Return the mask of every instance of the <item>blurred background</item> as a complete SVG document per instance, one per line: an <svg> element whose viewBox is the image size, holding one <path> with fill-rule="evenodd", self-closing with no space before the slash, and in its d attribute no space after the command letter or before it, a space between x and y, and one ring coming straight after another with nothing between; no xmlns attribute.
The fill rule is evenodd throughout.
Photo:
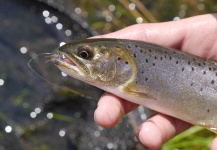
<svg viewBox="0 0 217 150"><path fill-rule="evenodd" d="M97 102L99 98L104 92L98 89L68 77L63 74L51 63L47 62L46 53L55 53L59 46L65 43L76 40L83 39L100 34L110 33L131 25L140 23L159 22L177 20L197 15L217 12L217 0L181 0L177 1L171 0L120 0L116 1L106 0L20 0L1 0L0 3L0 71L0 150L27 150L25 149L56 150L62 149L69 150L82 150L86 149L101 150L109 149L130 150L144 149L138 142L135 136L135 132L138 127L152 112L144 107L140 106L134 111L125 116L118 125L111 129L104 129L95 123L93 113L97 106ZM162 146L162 150L182 149L185 150L192 149L197 150L209 149L209 145L214 134L200 127L193 127L172 139ZM31 67L38 74L36 74L29 68ZM41 75L45 80L41 79Z"/></svg>

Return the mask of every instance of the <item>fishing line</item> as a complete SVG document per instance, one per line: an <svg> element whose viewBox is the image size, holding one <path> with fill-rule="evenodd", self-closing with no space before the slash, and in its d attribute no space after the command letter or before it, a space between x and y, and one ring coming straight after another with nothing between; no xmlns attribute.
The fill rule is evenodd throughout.
<svg viewBox="0 0 217 150"><path fill-rule="evenodd" d="M35 70L32 68L30 64L33 60L37 60L39 56L44 55L56 55L52 53L42 53L40 54L39 54L31 58L28 63L28 66L31 70L32 71L39 77L43 80L55 87L59 87L58 86L45 78L41 75ZM45 63L53 61L51 59L49 61L48 59Z"/></svg>
<svg viewBox="0 0 217 150"><path fill-rule="evenodd" d="M74 90L65 86L59 86L55 84L48 80L37 72L36 70L32 68L30 64L31 64L33 60L36 60L40 57L38 56L45 55L51 55L49 56L44 56L48 58L50 58L48 57L52 58L52 54L53 56L58 55L59 55L59 53L55 54L51 53L42 53L40 54L39 54L31 58L28 63L28 66L31 70L32 71L39 77L43 80L45 81L56 88L60 88L73 92L73 93L78 95L82 97L84 97L90 99L90 97L87 96L77 91L76 89ZM44 63L52 62L52 59L48 59L50 60L45 61ZM91 98L92 99L92 96Z"/></svg>

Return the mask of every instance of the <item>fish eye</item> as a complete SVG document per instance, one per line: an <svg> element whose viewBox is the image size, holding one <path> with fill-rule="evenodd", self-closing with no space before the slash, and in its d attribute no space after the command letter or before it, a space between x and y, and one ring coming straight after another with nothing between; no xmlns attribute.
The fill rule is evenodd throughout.
<svg viewBox="0 0 217 150"><path fill-rule="evenodd" d="M92 57L92 52L90 48L88 47L87 47L82 46L78 48L78 56L84 59L88 59Z"/></svg>

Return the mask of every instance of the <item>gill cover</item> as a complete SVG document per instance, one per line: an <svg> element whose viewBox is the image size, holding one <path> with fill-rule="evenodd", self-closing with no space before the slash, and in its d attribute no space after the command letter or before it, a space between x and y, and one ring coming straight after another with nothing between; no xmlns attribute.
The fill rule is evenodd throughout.
<svg viewBox="0 0 217 150"><path fill-rule="evenodd" d="M92 62L93 63L91 68L90 69L90 76L95 79L98 78L102 81L106 82L110 81L115 77L116 73L116 68L117 70L115 57L111 50L107 49L102 49L100 50L96 50L94 55L95 55Z"/></svg>

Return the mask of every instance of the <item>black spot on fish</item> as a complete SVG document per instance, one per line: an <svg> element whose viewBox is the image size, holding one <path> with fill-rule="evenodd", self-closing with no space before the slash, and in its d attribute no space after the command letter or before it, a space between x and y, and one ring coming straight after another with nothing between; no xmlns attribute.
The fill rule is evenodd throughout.
<svg viewBox="0 0 217 150"><path fill-rule="evenodd" d="M184 70L184 66L182 69L182 73Z"/></svg>
<svg viewBox="0 0 217 150"><path fill-rule="evenodd" d="M200 62L199 64L198 62L198 66L201 66Z"/></svg>
<svg viewBox="0 0 217 150"><path fill-rule="evenodd" d="M119 58L118 56L118 60L121 60L120 56Z"/></svg>
<svg viewBox="0 0 217 150"><path fill-rule="evenodd" d="M176 64L178 64L178 61L176 61Z"/></svg>
<svg viewBox="0 0 217 150"><path fill-rule="evenodd" d="M208 114L210 111L208 108L207 110Z"/></svg>
<svg viewBox="0 0 217 150"><path fill-rule="evenodd" d="M217 72L215 75L217 76Z"/></svg>
<svg viewBox="0 0 217 150"><path fill-rule="evenodd" d="M215 81L213 80L212 79L211 84L214 84Z"/></svg>
<svg viewBox="0 0 217 150"><path fill-rule="evenodd" d="M160 60L163 60L163 57L161 55Z"/></svg>
<svg viewBox="0 0 217 150"><path fill-rule="evenodd" d="M200 91L203 91L203 88L200 88Z"/></svg>
<svg viewBox="0 0 217 150"><path fill-rule="evenodd" d="M145 78L145 81L148 81L148 78Z"/></svg>
<svg viewBox="0 0 217 150"><path fill-rule="evenodd" d="M144 72L145 71L141 71L142 75Z"/></svg>
<svg viewBox="0 0 217 150"><path fill-rule="evenodd" d="M211 70L213 69L209 67L210 72Z"/></svg>
<svg viewBox="0 0 217 150"><path fill-rule="evenodd" d="M154 56L155 61L157 58L157 56Z"/></svg>
<svg viewBox="0 0 217 150"><path fill-rule="evenodd" d="M142 53L143 52L140 48L140 53Z"/></svg>
<svg viewBox="0 0 217 150"><path fill-rule="evenodd" d="M191 83L191 86L193 86L193 83Z"/></svg>
<svg viewBox="0 0 217 150"><path fill-rule="evenodd" d="M129 45L126 47L131 48L131 46Z"/></svg>
<svg viewBox="0 0 217 150"><path fill-rule="evenodd" d="M155 63L151 64L154 66L155 66Z"/></svg>
<svg viewBox="0 0 217 150"><path fill-rule="evenodd" d="M151 48L150 50L149 48L149 52L152 52Z"/></svg>
<svg viewBox="0 0 217 150"><path fill-rule="evenodd" d="M170 61L172 58L170 55L169 57Z"/></svg>
<svg viewBox="0 0 217 150"><path fill-rule="evenodd" d="M136 49L138 46L139 45L135 45Z"/></svg>
<svg viewBox="0 0 217 150"><path fill-rule="evenodd" d="M145 63L148 63L148 59L144 60L147 62Z"/></svg>
<svg viewBox="0 0 217 150"><path fill-rule="evenodd" d="M127 60L125 63L126 64L128 64Z"/></svg>
<svg viewBox="0 0 217 150"><path fill-rule="evenodd" d="M167 53L167 51L164 52Z"/></svg>
<svg viewBox="0 0 217 150"><path fill-rule="evenodd" d="M134 58L136 58L136 54L135 53L133 54Z"/></svg>
<svg viewBox="0 0 217 150"><path fill-rule="evenodd" d="M189 66L191 64L189 60L188 63Z"/></svg>
<svg viewBox="0 0 217 150"><path fill-rule="evenodd" d="M196 59L194 58L191 60L196 61Z"/></svg>
<svg viewBox="0 0 217 150"><path fill-rule="evenodd" d="M206 71L204 71L203 73L205 76L206 72Z"/></svg>
<svg viewBox="0 0 217 150"><path fill-rule="evenodd" d="M116 46L116 48L121 48L118 46Z"/></svg>
<svg viewBox="0 0 217 150"><path fill-rule="evenodd" d="M100 44L98 47L102 47Z"/></svg>
<svg viewBox="0 0 217 150"><path fill-rule="evenodd" d="M203 65L206 65L205 61L204 63L203 61Z"/></svg>
<svg viewBox="0 0 217 150"><path fill-rule="evenodd" d="M194 71L194 67L192 67L191 70Z"/></svg>
<svg viewBox="0 0 217 150"><path fill-rule="evenodd" d="M168 56L164 55L165 58L168 58L166 57Z"/></svg>

